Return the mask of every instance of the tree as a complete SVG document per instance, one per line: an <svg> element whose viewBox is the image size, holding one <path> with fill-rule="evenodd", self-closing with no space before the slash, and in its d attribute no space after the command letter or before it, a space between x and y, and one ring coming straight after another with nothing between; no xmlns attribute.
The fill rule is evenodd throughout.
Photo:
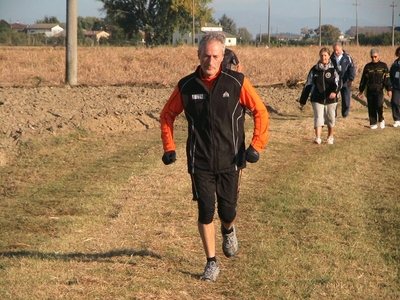
<svg viewBox="0 0 400 300"><path fill-rule="evenodd" d="M338 28L331 25L321 25L321 42L324 44L332 44L337 41L341 34L340 28L339 30ZM319 34L319 27L313 31L315 31L315 33Z"/></svg>
<svg viewBox="0 0 400 300"><path fill-rule="evenodd" d="M49 24L60 24L60 23L57 18L58 17L52 16L50 16L50 17L46 15L43 20L38 20L37 19L36 24L44 24L42 23Z"/></svg>
<svg viewBox="0 0 400 300"><path fill-rule="evenodd" d="M250 42L253 38L252 34L249 32L247 28L246 28L240 27L242 28L238 28L238 35L239 43L242 44L246 44Z"/></svg>
<svg viewBox="0 0 400 300"><path fill-rule="evenodd" d="M92 30L97 31L106 30L106 25L105 20L97 17L80 17L79 15L78 20L78 29L82 29L91 31Z"/></svg>
<svg viewBox="0 0 400 300"><path fill-rule="evenodd" d="M140 31L145 31L145 36L146 46L161 44L167 44L171 41L173 32L179 28L184 28L189 29L192 22L193 3L192 0L98 0L104 4L103 10L114 24L123 29L128 38L132 38L137 35ZM197 2L198 8L194 10L198 13L203 13L207 12L211 15L211 10L206 8L206 4L213 0L201 0Z"/></svg>
<svg viewBox="0 0 400 300"><path fill-rule="evenodd" d="M12 30L10 24L4 20L0 20L0 32L11 32Z"/></svg>
<svg viewBox="0 0 400 300"><path fill-rule="evenodd" d="M308 39L316 37L315 36L315 34L314 30L307 27L305 27L301 29L301 34L305 35L304 36L304 39Z"/></svg>
<svg viewBox="0 0 400 300"><path fill-rule="evenodd" d="M387 33L375 34L371 32L367 32L367 33L359 35L359 44L362 45L373 45L382 46L391 45L392 41L392 38L391 33ZM399 43L398 42L400 35L399 33L395 32L395 43Z"/></svg>
<svg viewBox="0 0 400 300"><path fill-rule="evenodd" d="M233 35L237 35L236 23L235 23L233 19L229 18L225 13L219 20L220 25L222 26L224 31Z"/></svg>

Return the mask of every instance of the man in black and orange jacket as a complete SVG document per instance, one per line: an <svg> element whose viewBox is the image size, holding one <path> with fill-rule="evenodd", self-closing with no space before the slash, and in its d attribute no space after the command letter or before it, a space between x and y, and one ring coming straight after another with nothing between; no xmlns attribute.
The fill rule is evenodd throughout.
<svg viewBox="0 0 400 300"><path fill-rule="evenodd" d="M175 118L184 111L188 124L188 135L186 148L188 171L191 176L193 192L193 198L198 204L198 227L207 259L207 264L201 279L211 281L215 281L219 273L219 268L215 253L215 231L213 219L215 208L215 194L218 202L218 215L221 221L221 231L223 238L223 252L228 257L234 256L238 250L238 245L234 223L236 216L236 210L241 170L246 167L246 161L253 163L258 161L260 152L266 145L268 138L269 115L267 110L254 88L243 74L230 70L222 69L221 64L224 56L225 36L221 33L214 32L204 35L199 44L198 54L200 65L195 72L181 79L161 112L161 129L164 153L162 160L167 165L176 161L176 147L173 137L173 126ZM254 123L253 137L250 144L246 150L245 141L244 121L246 107L252 112Z"/></svg>

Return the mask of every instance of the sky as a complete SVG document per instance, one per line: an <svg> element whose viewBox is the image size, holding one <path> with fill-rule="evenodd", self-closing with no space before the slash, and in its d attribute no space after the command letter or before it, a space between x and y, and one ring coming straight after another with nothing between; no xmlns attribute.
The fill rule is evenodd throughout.
<svg viewBox="0 0 400 300"><path fill-rule="evenodd" d="M235 22L237 28L246 27L255 38L260 32L264 34L268 32L268 3L270 3L270 33L289 33L300 34L301 29L305 27L315 30L319 25L319 12L321 7L321 25L330 24L338 28L343 32L347 31L351 26L355 26L358 18L358 26L392 26L393 3L395 4L394 11L394 22L396 26L400 26L400 0L312 0L215 0L208 6L214 9L213 17L218 21L224 14ZM0 0L0 18L10 23L19 22L25 24L33 24L47 16L56 16L59 21L63 23L66 21L66 6L67 0ZM78 15L84 17L102 17L106 16L100 11L102 3L95 0L77 0L78 6Z"/></svg>

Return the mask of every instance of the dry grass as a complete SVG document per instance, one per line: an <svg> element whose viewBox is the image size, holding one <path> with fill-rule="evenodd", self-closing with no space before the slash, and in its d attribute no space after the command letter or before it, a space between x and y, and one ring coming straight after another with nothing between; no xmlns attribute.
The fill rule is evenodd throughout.
<svg viewBox="0 0 400 300"><path fill-rule="evenodd" d="M83 133L31 142L25 145L15 165L2 167L3 197L0 213L0 294L3 299L396 299L400 296L399 283L399 217L398 188L400 132L393 128L378 132L368 130L353 122L340 126L334 147L312 145L306 129L312 121L310 117L290 118L284 116L271 119L271 140L259 163L249 166L244 173L239 209L238 230L240 249L239 256L231 260L224 258L221 249L216 249L223 269L217 283L209 284L197 280L204 265L204 256L196 228L196 205L190 198L190 183L186 170L184 155L185 126L177 124L178 162L171 166L163 166L160 160L159 132L155 128L135 135L94 136Z"/></svg>
<svg viewBox="0 0 400 300"><path fill-rule="evenodd" d="M82 85L122 85L127 84L172 86L182 77L193 71L198 62L195 48L185 46L181 47L162 47L150 49L142 48L108 48L102 47L78 48L78 83ZM277 83L296 82L305 79L310 68L318 59L319 47L288 47L267 49L251 47L236 47L235 51L244 65L244 71L254 86L266 86ZM0 47L0 86L56 86L63 85L65 81L65 48L54 49L50 47L36 48L12 47ZM361 74L364 65L370 61L369 53L370 47L352 47L345 48L353 57L357 66L358 74ZM382 60L389 64L395 59L393 47L381 47L380 51ZM357 86L360 78L358 75L356 82Z"/></svg>
<svg viewBox="0 0 400 300"><path fill-rule="evenodd" d="M218 246L217 252L222 268L218 281L210 284L197 280L206 263L196 225L196 204L191 199L190 183L185 164L185 121L178 119L175 137L178 145L178 160L174 165L164 166L160 160L161 148L158 128L126 134L120 132L98 135L81 128L71 133L29 140L21 144L18 156L13 163L0 167L0 299L398 299L400 295L400 209L398 188L400 169L400 131L392 127L375 131L367 129L366 110L352 110L351 118L344 120L339 118L334 146L311 144L312 115L307 113L271 115L270 140L258 163L249 165L243 176L237 225L240 248L239 256L227 260ZM260 67L251 79L261 85L286 79L294 67L299 66L307 58L305 73L317 56L317 49L271 49L276 52L265 60L267 71ZM106 77L89 84L98 84L110 80L109 84L123 83L118 70L102 67ZM166 81L154 76L155 83L172 84L172 76L180 76L170 70L179 68L169 65L168 73L158 72ZM168 51L167 49L118 49L127 63L134 64L127 51ZM237 48L247 69L251 61L246 48ZM110 49L93 48L82 51L108 51L117 66L121 63ZM2 56L7 49L1 48L0 63L8 62L8 55ZM39 75L50 84L53 77L44 72ZM30 68L23 63L14 63L20 65L23 76L31 76L23 71ZM96 80L98 67L93 67L91 80ZM51 49L33 49L44 53L59 52ZM389 57L391 49L381 50L384 58ZM130 70L132 82L141 76ZM19 85L28 84L19 77L15 77ZM265 53L266 49L253 49L254 53ZM250 136L252 125L249 121L246 126ZM181 64L190 58L180 55ZM368 48L361 52L368 59ZM357 55L356 49L349 49L350 54ZM217 234L217 244L221 244L221 237ZM146 84L154 82L142 77ZM183 67L187 72L193 64Z"/></svg>

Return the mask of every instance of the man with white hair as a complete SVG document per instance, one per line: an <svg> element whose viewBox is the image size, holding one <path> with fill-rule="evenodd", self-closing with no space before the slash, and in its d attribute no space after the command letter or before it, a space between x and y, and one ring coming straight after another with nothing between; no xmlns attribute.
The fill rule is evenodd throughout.
<svg viewBox="0 0 400 300"><path fill-rule="evenodd" d="M207 261L204 271L201 276L202 280L215 281L220 271L219 264L216 258L214 215L216 208L216 197L218 215L221 222L221 232L223 239L222 249L225 257L232 257L236 255L238 250L238 243L235 226L237 202L242 169L246 167L246 162L254 163L259 160L259 154L266 144L268 139L268 111L254 88L243 74L235 71L222 68L225 46L225 37L222 33L212 32L203 35L198 48L198 56L200 63L195 72L181 79L161 112L161 135L163 143L164 154L162 160L166 166L176 161L176 147L173 136L173 126L175 118L184 111L188 124L188 135L186 147L187 164L192 183L193 200L197 201L198 211L198 229L203 245ZM254 123L253 137L246 150L244 124L246 108L252 112Z"/></svg>
<svg viewBox="0 0 400 300"><path fill-rule="evenodd" d="M347 52L342 49L342 45L339 43L333 43L333 52L331 56L331 60L333 64L336 68L338 72L341 79L341 84L342 86L340 92L342 100L341 103L341 111L342 117L346 118L349 114L351 98L351 87L356 75L356 70L353 59Z"/></svg>

